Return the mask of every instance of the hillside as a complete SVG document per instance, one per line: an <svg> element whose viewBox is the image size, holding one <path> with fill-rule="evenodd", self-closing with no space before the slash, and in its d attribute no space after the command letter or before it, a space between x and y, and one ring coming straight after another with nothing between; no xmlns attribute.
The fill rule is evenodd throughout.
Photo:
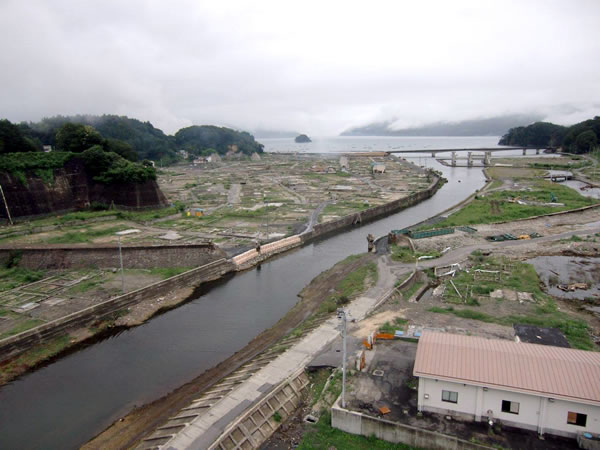
<svg viewBox="0 0 600 450"><path fill-rule="evenodd" d="M192 126L181 129L175 134L175 141L178 149L182 149L194 154L201 154L215 152L224 155L229 152L246 154L259 153L263 153L263 145L255 141L254 137L250 133L236 131L232 129L223 127L209 126Z"/></svg>
<svg viewBox="0 0 600 450"><path fill-rule="evenodd" d="M517 126L524 123L530 123L540 119L540 116L526 115L507 115L492 118L467 120L452 122L438 122L432 123L418 127L399 129L392 128L393 120L380 122L358 127L352 128L341 133L342 136L500 136L505 133L507 129Z"/></svg>
<svg viewBox="0 0 600 450"><path fill-rule="evenodd" d="M598 146L598 139L600 135L600 115L593 118L568 127L561 126L547 122L539 122L526 126L521 126L510 129L507 133L503 135L499 142L500 145L516 145L531 146L538 145L543 146L562 147L563 151L574 153L586 153L594 151Z"/></svg>
<svg viewBox="0 0 600 450"><path fill-rule="evenodd" d="M58 131L64 124L71 123L89 125L95 128L103 138L115 140L129 144L137 154L140 159L164 160L165 163L176 160L176 152L174 139L153 126L150 122L144 122L124 116L110 115L97 116L93 115L77 115L73 116L57 116L49 118L45 118L39 122L31 122L21 125L25 133L39 140L44 145L56 146L56 136Z"/></svg>
<svg viewBox="0 0 600 450"><path fill-rule="evenodd" d="M0 180L6 200L0 206L0 218L7 218L6 204L13 218L34 216L62 211L87 209L92 206L119 206L133 209L166 206L166 199L157 185L153 168L129 162L114 154L108 154L98 149L92 149L81 154L60 152L19 154L7 154L0 156Z"/></svg>

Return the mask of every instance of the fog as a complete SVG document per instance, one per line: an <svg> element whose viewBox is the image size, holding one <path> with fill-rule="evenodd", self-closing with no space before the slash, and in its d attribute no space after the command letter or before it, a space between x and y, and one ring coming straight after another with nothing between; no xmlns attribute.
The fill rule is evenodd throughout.
<svg viewBox="0 0 600 450"><path fill-rule="evenodd" d="M149 121L169 134L190 124L214 124L246 129L294 130L315 135L334 135L350 127L385 120L394 120L394 127L414 126L437 121L453 121L515 113L537 113L556 123L569 124L597 115L600 110L600 32L597 23L600 13L599 1L347 1L236 1L149 1L1 0L0 5L0 116L15 122L59 114L120 114Z"/></svg>

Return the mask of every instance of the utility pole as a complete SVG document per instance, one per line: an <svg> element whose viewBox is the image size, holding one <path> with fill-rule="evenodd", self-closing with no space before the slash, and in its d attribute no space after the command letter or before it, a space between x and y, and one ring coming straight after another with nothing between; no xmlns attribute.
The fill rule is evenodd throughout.
<svg viewBox="0 0 600 450"><path fill-rule="evenodd" d="M120 266L122 286L122 291L123 295L125 293L124 282L124 276L123 261L122 254L121 241L121 237L119 234L118 239L119 250Z"/></svg>
<svg viewBox="0 0 600 450"><path fill-rule="evenodd" d="M1 185L0 186L0 192L2 196L7 214L7 215L10 225L13 225L13 221L12 220L7 202Z"/></svg>
<svg viewBox="0 0 600 450"><path fill-rule="evenodd" d="M119 253L120 265L121 277L122 291L123 295L125 293L124 278L124 269L123 264L122 249L121 236L132 234L141 232L137 229L129 229L127 230L120 231L116 233L115 233L118 237L118 243Z"/></svg>
<svg viewBox="0 0 600 450"><path fill-rule="evenodd" d="M346 332L347 318L347 314L344 308L340 308L337 310L338 318L342 318L342 328L343 350L342 373L342 392L341 399L342 407L344 408L346 407L345 396L346 374L346 367L347 353L346 338L347 334Z"/></svg>

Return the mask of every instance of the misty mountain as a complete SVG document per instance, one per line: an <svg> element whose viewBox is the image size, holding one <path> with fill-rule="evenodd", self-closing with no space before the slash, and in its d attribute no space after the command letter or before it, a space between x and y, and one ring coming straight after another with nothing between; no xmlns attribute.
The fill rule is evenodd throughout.
<svg viewBox="0 0 600 450"><path fill-rule="evenodd" d="M531 123L543 118L538 115L516 114L483 119L477 119L452 122L438 122L432 123L418 127L401 129L394 129L390 127L395 122L391 120L352 128L341 133L342 136L501 136L506 133L509 129Z"/></svg>

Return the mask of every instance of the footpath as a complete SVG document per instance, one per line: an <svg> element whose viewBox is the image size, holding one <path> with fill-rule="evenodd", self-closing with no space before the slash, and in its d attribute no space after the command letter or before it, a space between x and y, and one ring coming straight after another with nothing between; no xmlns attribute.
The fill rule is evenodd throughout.
<svg viewBox="0 0 600 450"><path fill-rule="evenodd" d="M226 448L225 440L238 446L242 442L255 446L259 445L268 437L264 431L259 432L261 425L257 425L258 421L252 418L254 428L247 432L241 423L248 424L250 414L254 418L258 412L257 407L267 403L269 396L279 395L281 387L298 375L314 358L328 347L340 334L340 320L334 317L324 322L279 356L211 405L200 415L186 424L185 428L179 430L172 435L168 441L159 443L160 448L176 449L197 448ZM388 255L378 258L379 278L377 284L347 306L350 319L357 321L362 320L383 301L387 298L393 288L399 273L406 272L414 268L413 264L389 264ZM424 268L447 264L464 259L475 249L487 249L534 245L538 243L567 238L576 235L600 232L600 224L596 222L580 225L579 229L542 238L535 241L514 241L462 247L449 252L436 260L424 261L419 267ZM268 422L275 408L271 408L261 415L262 422ZM183 409L175 418L184 417L189 407ZM137 448L149 448L147 441ZM237 442L231 438L237 433ZM245 432L240 434L240 428Z"/></svg>
<svg viewBox="0 0 600 450"><path fill-rule="evenodd" d="M322 324L266 366L247 379L235 389L212 405L209 409L190 423L182 430L172 436L170 440L161 444L161 448L175 449L196 448L216 448L230 424L234 422L254 405L266 397L271 391L291 377L300 369L304 368L312 359L338 337L341 332L341 321L334 316ZM393 287L396 278L386 263L387 256L378 259L379 278L377 284L360 297L351 302L346 309L349 313L351 319L360 320L366 316ZM139 448L149 448L143 443ZM178 416L186 413L184 408Z"/></svg>

